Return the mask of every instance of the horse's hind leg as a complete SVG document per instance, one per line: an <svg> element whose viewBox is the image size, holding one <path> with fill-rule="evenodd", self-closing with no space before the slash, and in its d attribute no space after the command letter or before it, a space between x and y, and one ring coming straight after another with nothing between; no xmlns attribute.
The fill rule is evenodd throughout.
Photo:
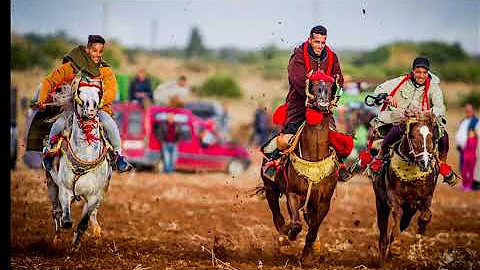
<svg viewBox="0 0 480 270"><path fill-rule="evenodd" d="M425 235L426 231L427 224L431 221L432 214L430 210L431 202L431 197L427 198L420 208L420 214L418 218L417 225L418 223L418 229L417 233L421 235Z"/></svg>
<svg viewBox="0 0 480 270"><path fill-rule="evenodd" d="M62 210L60 206L59 197L59 190L57 185L53 180L49 174L50 173L46 172L47 181L48 195L52 205L52 217L54 225L55 233L55 235L53 241L54 244L58 243L60 240L59 236L60 232L62 214Z"/></svg>
<svg viewBox="0 0 480 270"><path fill-rule="evenodd" d="M377 224L379 231L379 240L378 244L379 252L379 262L381 268L386 261L389 242L388 235L388 223L390 212L391 211L386 202L378 198L379 194L376 194L376 198L377 220Z"/></svg>
<svg viewBox="0 0 480 270"><path fill-rule="evenodd" d="M89 196L83 208L82 214L79 222L78 223L75 233L74 234L72 251L77 251L79 248L81 243L81 239L86 230L87 230L90 217L90 216L94 210L95 212L100 202L100 200L99 196Z"/></svg>
<svg viewBox="0 0 480 270"><path fill-rule="evenodd" d="M286 234L285 227L285 221L280 209L279 201L280 193L280 187L275 183L268 179L264 179L265 193L270 210L271 210L274 224L277 231L283 234Z"/></svg>

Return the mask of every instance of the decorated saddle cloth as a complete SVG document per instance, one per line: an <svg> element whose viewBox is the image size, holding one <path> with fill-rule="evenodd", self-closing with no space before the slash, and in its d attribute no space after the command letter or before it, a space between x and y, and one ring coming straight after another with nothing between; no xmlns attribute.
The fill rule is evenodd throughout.
<svg viewBox="0 0 480 270"><path fill-rule="evenodd" d="M51 127L52 127L56 119L61 115L63 111L61 107L55 106L48 106L44 111L34 110L27 118L26 128L25 147L25 151L34 151L41 152L46 144L47 142Z"/></svg>
<svg viewBox="0 0 480 270"><path fill-rule="evenodd" d="M420 170L421 169L412 162L402 159L399 155L395 154L391 158L389 167L394 173L402 182L415 183L420 183L426 181L428 176L432 173L432 168L425 172Z"/></svg>

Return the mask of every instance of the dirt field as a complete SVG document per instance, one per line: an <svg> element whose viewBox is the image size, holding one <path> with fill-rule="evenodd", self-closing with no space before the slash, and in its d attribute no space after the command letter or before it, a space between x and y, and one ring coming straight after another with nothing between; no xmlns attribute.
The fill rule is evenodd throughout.
<svg viewBox="0 0 480 270"><path fill-rule="evenodd" d="M11 240L12 254L11 263L14 269L135 269L228 268L219 261L213 261L209 251L213 250L216 258L237 269L299 269L296 257L303 247L305 228L301 233L297 241L279 251L275 244L275 230L266 201L257 196L250 197L252 190L258 183L256 172L258 168L259 157L255 156L254 166L244 174L233 178L221 173L198 174L178 173L169 176L147 172L133 172L121 175L114 173L107 197L99 213L99 220L103 229L101 242L96 243L91 235L86 235L79 252L70 255L69 250L73 230L63 232L63 242L55 247L51 242L53 233L47 190L41 171L27 169L20 163L16 171L12 171L11 194ZM395 269L437 268L443 263L459 256L479 267L480 239L480 208L479 193L464 193L439 182L432 206L433 217L425 237L419 241L415 236L416 223L412 223L409 229L403 233L402 253L385 266ZM354 178L351 182L338 184L329 213L320 228L314 253L316 269L360 269L373 268L375 263L377 236L374 197L370 183L365 178ZM80 202L73 205L73 217L78 218L80 211ZM286 216L285 202L282 197L282 208Z"/></svg>
<svg viewBox="0 0 480 270"><path fill-rule="evenodd" d="M91 235L86 234L80 252L70 254L69 249L73 234L72 229L63 233L63 242L56 246L52 244L53 228L43 171L28 169L22 162L23 147L22 140L24 116L19 112L18 123L20 144L16 170L11 172L11 264L13 269L194 269L300 269L296 257L303 248L306 226L296 242L279 250L276 244L276 233L266 200L258 196L250 196L259 182L260 155L252 148L253 162L250 169L242 175L234 177L220 173L176 173L170 175L148 172L132 172L121 175L114 173L107 196L99 211L98 218L103 230L101 242L96 243ZM460 184L453 188L443 184L440 179L433 201L432 211L433 217L424 239L415 238L416 221L402 235L401 253L385 266L391 269L462 269L480 269L480 192L467 193L460 191ZM376 225L375 199L369 179L357 177L348 182L338 184L329 213L320 227L314 253L315 264L305 269L366 269L375 267L378 231ZM246 94L244 100L231 102L233 127L248 123L260 98L266 103L286 93L285 82L267 82L258 77L240 72L239 79ZM12 79L19 87L19 97L31 97L33 90L45 72L38 71L12 72ZM450 154L449 161L457 168L457 154L454 148L454 132L462 116L462 110L449 108ZM151 70L176 70L162 77L173 77L185 71L176 62L151 62ZM469 85L445 84L447 99L454 98L453 94L469 90ZM201 82L208 75L187 73L193 83ZM73 218L77 219L80 213L81 202L73 205ZM285 201L281 198L283 214L288 218ZM217 260L212 259L212 250Z"/></svg>

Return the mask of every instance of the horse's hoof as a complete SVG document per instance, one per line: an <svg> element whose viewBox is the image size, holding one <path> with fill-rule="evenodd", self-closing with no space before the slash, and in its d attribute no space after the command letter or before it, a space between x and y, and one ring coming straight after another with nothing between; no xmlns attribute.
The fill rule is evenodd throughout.
<svg viewBox="0 0 480 270"><path fill-rule="evenodd" d="M57 235L55 235L52 242L53 242L53 245L56 246L61 243L61 240L59 236Z"/></svg>
<svg viewBox="0 0 480 270"><path fill-rule="evenodd" d="M401 253L401 242L399 241L393 241L390 245L389 252L391 256L399 256Z"/></svg>
<svg viewBox="0 0 480 270"><path fill-rule="evenodd" d="M289 231L288 235L288 239L291 241L295 241L302 228L301 226L296 226L294 225Z"/></svg>
<svg viewBox="0 0 480 270"><path fill-rule="evenodd" d="M68 229L72 228L73 224L73 221L71 220L62 220L62 228L64 229Z"/></svg>
<svg viewBox="0 0 480 270"><path fill-rule="evenodd" d="M101 238L101 227L99 226L94 226L93 229L93 234L94 238L98 238L97 239Z"/></svg>
<svg viewBox="0 0 480 270"><path fill-rule="evenodd" d="M280 246L286 246L290 244L290 243L286 236L282 235L278 237L278 242Z"/></svg>
<svg viewBox="0 0 480 270"><path fill-rule="evenodd" d="M80 243L76 244L75 244L71 247L70 251L71 253L75 253L79 251L80 249Z"/></svg>

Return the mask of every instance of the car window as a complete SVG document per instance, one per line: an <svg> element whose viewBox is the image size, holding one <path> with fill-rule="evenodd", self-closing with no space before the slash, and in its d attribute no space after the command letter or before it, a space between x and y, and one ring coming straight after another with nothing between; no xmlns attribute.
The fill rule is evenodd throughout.
<svg viewBox="0 0 480 270"><path fill-rule="evenodd" d="M188 121L188 115L183 114L179 113L175 113L174 116L174 122L179 123L187 123ZM156 113L154 117L155 121L166 121L168 113L164 112L159 112L161 113Z"/></svg>
<svg viewBox="0 0 480 270"><path fill-rule="evenodd" d="M187 124L180 124L180 140L184 140L188 141L191 140L192 136L191 135L191 129L189 125Z"/></svg>
<svg viewBox="0 0 480 270"><path fill-rule="evenodd" d="M141 125L141 113L137 111L133 111L128 114L128 133L132 135L136 135L140 134L142 130Z"/></svg>

